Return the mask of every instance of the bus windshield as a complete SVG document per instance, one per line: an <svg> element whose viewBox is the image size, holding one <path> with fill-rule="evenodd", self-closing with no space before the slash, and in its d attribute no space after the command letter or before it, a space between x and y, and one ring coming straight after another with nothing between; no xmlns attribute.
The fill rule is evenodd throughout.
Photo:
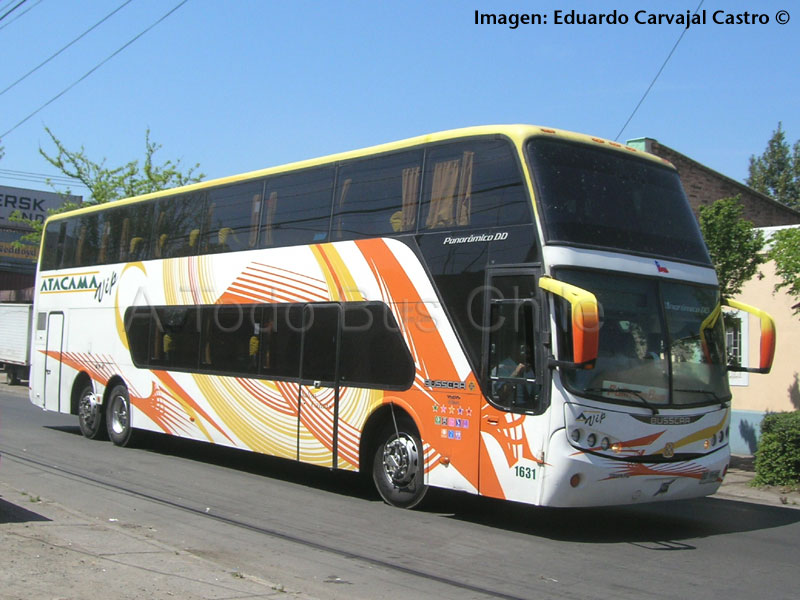
<svg viewBox="0 0 800 600"><path fill-rule="evenodd" d="M723 403L730 399L726 368L723 322L720 316L719 293L715 287L626 275L565 269L559 269L558 278L593 292L599 301L601 317L598 358L594 370L565 370L566 386L576 394L629 404L641 404L655 412L662 407ZM566 325L560 329L566 333Z"/></svg>
<svg viewBox="0 0 800 600"><path fill-rule="evenodd" d="M710 265L710 259L676 171L640 157L562 140L536 137L527 142L527 155L534 173L536 196L547 242L582 246L601 247L615 251L675 259L706 265Z"/></svg>

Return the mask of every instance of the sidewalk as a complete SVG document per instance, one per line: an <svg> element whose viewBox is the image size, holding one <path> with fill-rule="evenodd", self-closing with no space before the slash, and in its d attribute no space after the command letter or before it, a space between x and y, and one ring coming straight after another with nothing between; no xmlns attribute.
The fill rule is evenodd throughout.
<svg viewBox="0 0 800 600"><path fill-rule="evenodd" d="M721 487L714 497L780 507L800 509L800 491L791 491L775 486L752 487L748 484L755 478L754 456L737 456L733 455L731 459L729 470Z"/></svg>

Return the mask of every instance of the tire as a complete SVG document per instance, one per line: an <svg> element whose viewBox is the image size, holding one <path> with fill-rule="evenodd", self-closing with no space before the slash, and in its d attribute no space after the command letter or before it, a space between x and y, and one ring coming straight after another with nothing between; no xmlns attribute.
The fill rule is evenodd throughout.
<svg viewBox="0 0 800 600"><path fill-rule="evenodd" d="M18 385L20 380L17 371L17 367L13 365L6 365L7 375L7 385Z"/></svg>
<svg viewBox="0 0 800 600"><path fill-rule="evenodd" d="M114 387L108 397L106 408L106 418L107 432L110 439L115 445L122 447L130 445L133 434L133 429L131 425L131 418L130 403L128 391L125 385L120 384Z"/></svg>
<svg viewBox="0 0 800 600"><path fill-rule="evenodd" d="M387 504L401 508L413 508L422 500L427 490L424 480L424 455L422 443L414 425L409 418L397 418L397 432L392 421L388 422L380 432L372 463L373 481L380 495Z"/></svg>
<svg viewBox="0 0 800 600"><path fill-rule="evenodd" d="M106 428L104 408L98 401L94 393L91 385L86 385L81 392L78 404L78 414L81 433L88 439L104 439L106 435Z"/></svg>

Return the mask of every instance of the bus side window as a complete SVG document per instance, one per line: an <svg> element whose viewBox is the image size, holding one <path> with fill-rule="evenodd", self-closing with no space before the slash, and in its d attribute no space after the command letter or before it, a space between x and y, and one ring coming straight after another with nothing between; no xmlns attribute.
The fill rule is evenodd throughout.
<svg viewBox="0 0 800 600"><path fill-rule="evenodd" d="M108 217L110 217L113 211L107 211L104 215L103 223L97 262L100 264L105 264L109 262L110 255L109 246L111 235L111 223Z"/></svg>
<svg viewBox="0 0 800 600"><path fill-rule="evenodd" d="M130 219L127 215L127 211L120 211L121 225L121 230L113 262L122 262L127 261L130 251L130 240L131 236L130 229L131 228Z"/></svg>
<svg viewBox="0 0 800 600"><path fill-rule="evenodd" d="M264 181L257 181L214 189L209 192L209 201L214 210L209 212L209 221L204 244L207 252L226 252L252 249L256 245Z"/></svg>
<svg viewBox="0 0 800 600"><path fill-rule="evenodd" d="M162 364L168 368L173 368L194 370L198 369L200 334L201 312L199 307L191 306L166 306L157 309L157 319L153 319L156 326L155 335L151 335L151 339L154 358L150 364Z"/></svg>
<svg viewBox="0 0 800 600"><path fill-rule="evenodd" d="M132 360L135 366L142 368L150 364L150 334L155 331L152 307L130 307L126 310L124 323Z"/></svg>
<svg viewBox="0 0 800 600"><path fill-rule="evenodd" d="M92 265L97 263L100 248L101 228L99 212L87 215L83 215L80 219L80 224L78 230L75 253L75 266L78 267Z"/></svg>
<svg viewBox="0 0 800 600"><path fill-rule="evenodd" d="M203 307L202 312L203 329L202 334L201 370L226 373L246 373L254 369L250 359L250 344L254 318L255 305L238 305L218 305Z"/></svg>
<svg viewBox="0 0 800 600"><path fill-rule="evenodd" d="M331 206L333 195L333 184L335 169L331 167L320 167L267 179L265 195L268 204L263 212L262 234L260 241L260 247L268 247L318 243L327 241L330 224Z"/></svg>
<svg viewBox="0 0 800 600"><path fill-rule="evenodd" d="M161 198L158 203L158 215L154 234L155 252L155 258L169 258L194 255L199 251L198 245L201 235L206 213L204 192L176 197Z"/></svg>
<svg viewBox="0 0 800 600"><path fill-rule="evenodd" d="M422 156L422 151L410 151L346 163L339 167L337 190L335 200L332 235L333 239L355 239L411 231L415 230Z"/></svg>
<svg viewBox="0 0 800 600"><path fill-rule="evenodd" d="M98 264L107 264L119 262L122 258L120 249L123 245L127 246L127 242L123 240L129 236L129 220L127 218L128 207L117 207L112 209L107 209L100 214L100 229L101 231L98 258Z"/></svg>
<svg viewBox="0 0 800 600"><path fill-rule="evenodd" d="M344 306L344 313L339 364L340 381L344 385L350 386L395 389L406 389L413 383L415 372L413 360L397 323L388 306L381 302L346 302Z"/></svg>
<svg viewBox="0 0 800 600"><path fill-rule="evenodd" d="M489 370L490 394L495 403L507 409L540 413L543 408L540 403L541 393L541 383L537 375L534 339L534 311L532 302L506 301L492 301L490 312L492 328L490 337Z"/></svg>
<svg viewBox="0 0 800 600"><path fill-rule="evenodd" d="M303 305L299 304L285 305L276 305L264 305L259 326L259 373L265 378L297 379L299 375L301 339L303 328Z"/></svg>
<svg viewBox="0 0 800 600"><path fill-rule="evenodd" d="M427 156L424 179L426 183L423 199L421 230L512 225L533 222L532 209L524 191L521 174L516 155L507 141L497 139L461 142L436 146L430 149Z"/></svg>
<svg viewBox="0 0 800 600"><path fill-rule="evenodd" d="M63 255L63 242L66 231L67 222L62 220L49 223L44 233L44 240L42 248L41 265L41 270L49 270L58 268Z"/></svg>

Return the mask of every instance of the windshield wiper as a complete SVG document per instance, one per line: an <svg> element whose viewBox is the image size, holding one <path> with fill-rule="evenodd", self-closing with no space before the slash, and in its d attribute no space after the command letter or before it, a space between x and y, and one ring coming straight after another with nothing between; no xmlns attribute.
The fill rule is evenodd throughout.
<svg viewBox="0 0 800 600"><path fill-rule="evenodd" d="M713 390L705 389L679 389L677 388L673 390L676 392L697 393L702 393L711 395L713 399L719 403L722 408L727 408L728 399L725 399L716 394Z"/></svg>
<svg viewBox="0 0 800 600"><path fill-rule="evenodd" d="M622 393L631 394L638 398L649 409L655 414L658 414L658 409L645 398L639 390L627 388L608 388L598 387L596 388L588 388L584 391L591 392Z"/></svg>

